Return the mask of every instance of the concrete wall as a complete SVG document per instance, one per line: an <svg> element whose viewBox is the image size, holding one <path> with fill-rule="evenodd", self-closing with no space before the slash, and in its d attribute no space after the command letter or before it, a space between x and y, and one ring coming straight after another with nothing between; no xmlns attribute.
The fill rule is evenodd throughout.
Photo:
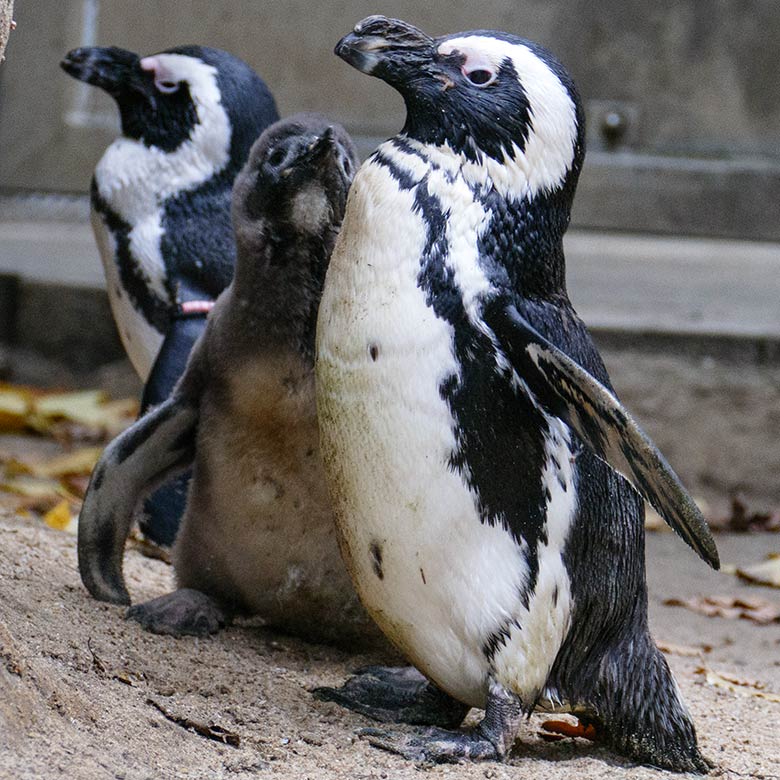
<svg viewBox="0 0 780 780"><path fill-rule="evenodd" d="M635 0L484 0L479 3L344 0L332 3L192 0L188 2L99 0L39 0L17 4L18 23L0 79L0 188L84 192L95 162L116 131L116 116L109 98L68 78L56 65L65 51L80 44L117 44L146 54L180 43L198 42L226 48L250 61L273 87L283 114L303 109L324 111L347 125L366 149L401 126L403 111L400 99L389 87L355 72L331 54L334 43L366 14L380 12L409 19L434 34L481 27L513 31L550 46L570 68L588 105L590 153L574 218L582 226L739 237L780 239L780 225L774 205L780 200L780 81L776 78L780 17L780 4L775 0L660 0L652 4ZM616 111L624 120L619 137L610 143L602 131L606 114Z"/></svg>

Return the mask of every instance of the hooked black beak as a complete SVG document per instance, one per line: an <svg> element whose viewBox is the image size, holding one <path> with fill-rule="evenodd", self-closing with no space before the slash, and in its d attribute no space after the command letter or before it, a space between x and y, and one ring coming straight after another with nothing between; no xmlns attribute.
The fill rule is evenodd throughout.
<svg viewBox="0 0 780 780"><path fill-rule="evenodd" d="M375 14L364 19L356 25L353 31L342 38L335 47L336 54L361 72L376 76L390 83L401 81L410 70L431 59L434 42L432 38L418 28L404 21Z"/></svg>
<svg viewBox="0 0 780 780"><path fill-rule="evenodd" d="M143 74L139 65L140 59L137 54L117 47L83 47L69 51L60 63L63 70L76 79L100 88L115 98L131 90L144 92Z"/></svg>
<svg viewBox="0 0 780 780"><path fill-rule="evenodd" d="M291 162L287 169L282 175L286 176L291 174L293 169L312 164L319 165L325 162L330 156L335 143L334 133L332 127L328 127L320 136L314 138L309 145L304 148Z"/></svg>

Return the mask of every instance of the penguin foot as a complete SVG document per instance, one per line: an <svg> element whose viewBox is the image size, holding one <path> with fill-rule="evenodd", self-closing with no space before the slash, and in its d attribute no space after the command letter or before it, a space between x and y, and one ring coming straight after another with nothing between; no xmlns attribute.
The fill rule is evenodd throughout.
<svg viewBox="0 0 780 780"><path fill-rule="evenodd" d="M171 593L131 607L126 611L126 618L136 621L145 629L153 633L178 637L185 636L205 637L217 632L229 622L229 618L215 600L198 590L187 588L182 588Z"/></svg>
<svg viewBox="0 0 780 780"><path fill-rule="evenodd" d="M504 755L494 743L480 733L478 728L469 732L454 732L436 728L431 728L408 734L392 733L373 728L362 729L357 734L364 738L373 746L401 756L409 760L428 763L453 763L463 760L479 761L488 760L503 760Z"/></svg>
<svg viewBox="0 0 780 780"><path fill-rule="evenodd" d="M504 759L513 743L524 712L524 707L518 696L495 681L491 681L483 720L473 729L466 731L449 731L438 728L430 728L410 733L396 733L375 729L364 729L357 733L366 739L371 745L402 756L410 760L434 763L446 763L464 760L479 761Z"/></svg>
<svg viewBox="0 0 780 780"><path fill-rule="evenodd" d="M444 728L456 728L468 713L469 707L447 695L412 667L394 667L371 666L363 669L339 688L319 687L312 691L314 697L322 701L331 701L379 722L406 723L413 725L438 726Z"/></svg>

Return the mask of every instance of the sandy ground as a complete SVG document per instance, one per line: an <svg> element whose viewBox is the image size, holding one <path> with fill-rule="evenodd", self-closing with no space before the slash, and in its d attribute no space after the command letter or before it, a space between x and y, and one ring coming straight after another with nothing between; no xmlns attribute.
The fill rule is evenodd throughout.
<svg viewBox="0 0 780 780"><path fill-rule="evenodd" d="M123 609L94 602L81 586L76 569L75 537L5 512L0 521L0 778L235 778L266 777L323 779L402 778L653 778L667 774L629 764L597 746L580 740L546 743L539 736L541 718L534 717L522 731L508 764L457 765L420 767L373 748L355 736L355 730L370 724L364 718L314 700L308 692L315 685L339 683L351 670L377 658L357 656L272 633L254 621L236 625L210 640L176 639L151 635L123 619ZM688 645L712 645L705 663L718 671L763 682L767 689L780 693L780 624L762 627L743 621L708 618L660 604L664 597L709 593L762 595L780 602L779 592L745 586L728 575L710 573L672 534L650 534L648 562L654 632L658 640ZM780 778L780 704L710 686L696 670L702 660L670 654L669 659L698 726L703 752L715 765L715 777ZM170 567L129 550L125 562L129 586L135 600L160 595L172 586ZM747 564L780 547L780 536L719 536L723 561ZM160 708L171 716L222 727L241 738L238 748L211 740L167 719Z"/></svg>

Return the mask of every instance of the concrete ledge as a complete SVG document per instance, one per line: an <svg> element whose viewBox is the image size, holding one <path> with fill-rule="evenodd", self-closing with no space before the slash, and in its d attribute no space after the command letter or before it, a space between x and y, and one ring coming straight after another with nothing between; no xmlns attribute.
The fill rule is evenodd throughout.
<svg viewBox="0 0 780 780"><path fill-rule="evenodd" d="M780 339L780 244L742 241L668 237L573 230L566 237L569 291L575 306L588 325L597 330L748 337L755 339ZM100 289L104 287L103 273L88 220L88 203L85 197L0 197L0 272L36 282Z"/></svg>

